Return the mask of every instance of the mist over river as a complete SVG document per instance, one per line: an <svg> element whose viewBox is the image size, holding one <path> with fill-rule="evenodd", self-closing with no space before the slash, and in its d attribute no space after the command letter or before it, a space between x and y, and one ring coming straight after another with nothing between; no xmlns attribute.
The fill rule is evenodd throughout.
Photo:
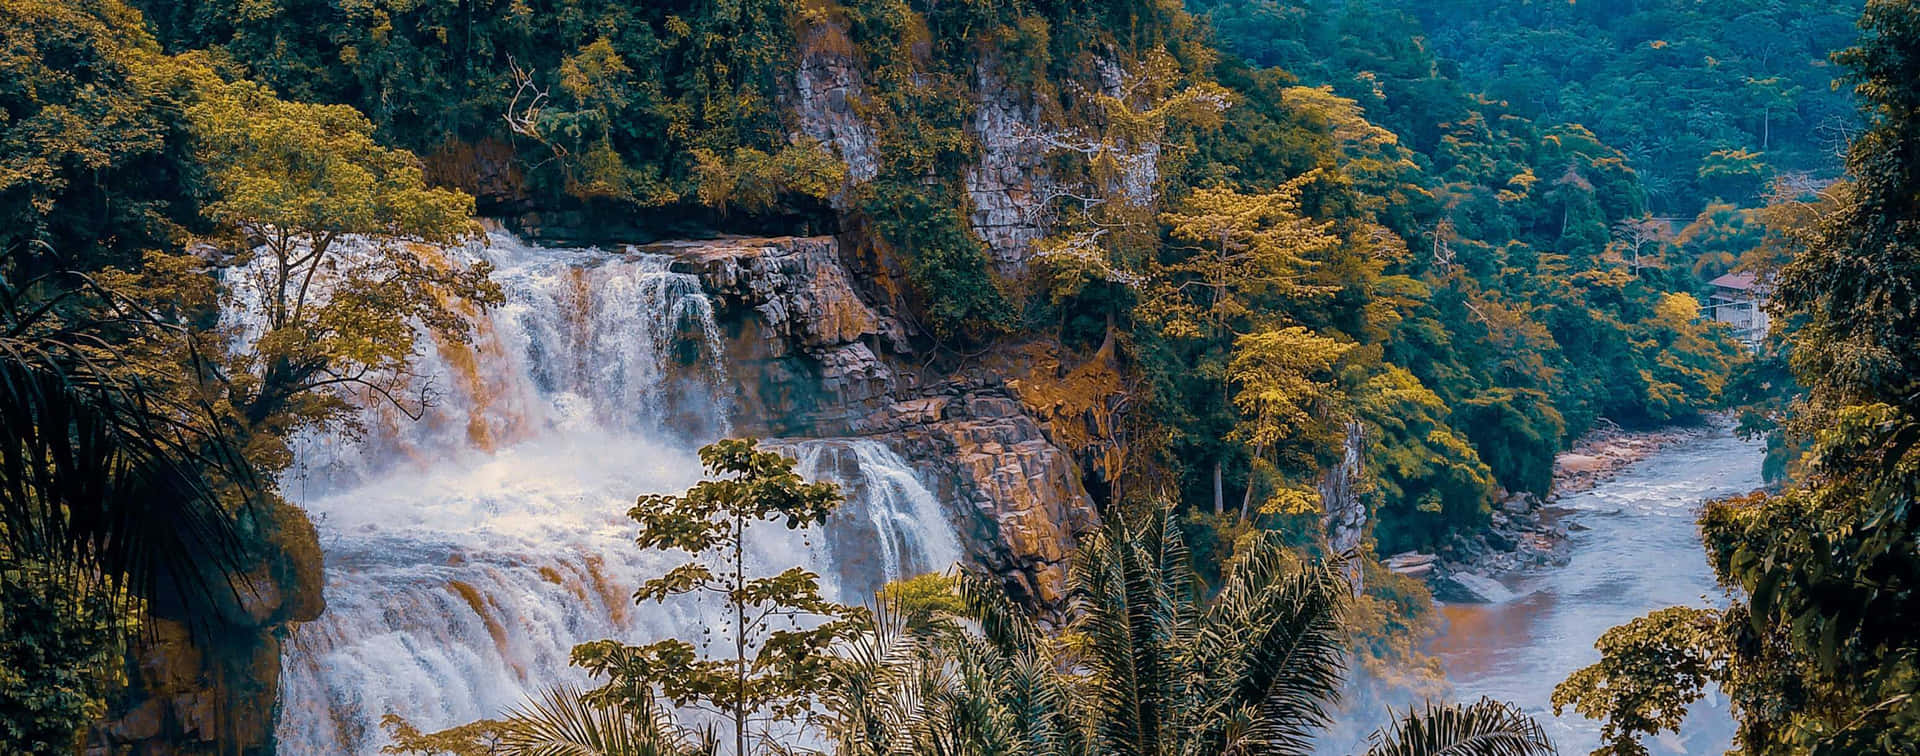
<svg viewBox="0 0 1920 756"><path fill-rule="evenodd" d="M1506 580L1516 597L1502 603L1442 605L1446 626L1428 650L1440 658L1458 699L1471 701L1483 695L1518 703L1545 725L1563 754L1585 754L1599 745L1599 724L1570 711L1563 718L1552 717L1550 698L1554 686L1574 671L1599 659L1593 644L1605 630L1659 608L1676 605L1719 606L1726 600L1716 585L1698 537L1696 518L1704 501L1760 488L1763 445L1740 440L1725 431L1667 448L1627 468L1594 489L1559 499L1554 506L1570 511L1560 520L1571 528L1569 564ZM1721 754L1729 745L1734 729L1725 698L1716 691L1692 707L1678 737L1667 734L1646 744L1658 754Z"/></svg>

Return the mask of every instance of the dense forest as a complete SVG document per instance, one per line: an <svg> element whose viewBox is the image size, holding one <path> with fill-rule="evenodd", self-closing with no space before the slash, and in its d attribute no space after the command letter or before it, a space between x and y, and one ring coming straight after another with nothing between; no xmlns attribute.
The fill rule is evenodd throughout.
<svg viewBox="0 0 1920 756"><path fill-rule="evenodd" d="M1920 4L1778 0L1539 3L1498 0L724 0L0 0L0 414L0 751L50 754L157 737L100 725L151 699L214 688L184 752L274 752L275 681L287 629L322 612L314 527L281 487L302 433L355 434L369 402L418 418L434 396L410 371L424 351L472 341L477 314L505 301L485 258L451 252L484 239L481 218L553 243L613 244L732 235L826 235L899 278L872 285L899 300L919 375L986 369L1057 400L1050 440L1072 452L1101 522L1081 539L1058 606L1033 606L978 570L895 583L866 608L828 602L805 569L759 579L738 566L745 522L821 525L841 495L751 442L721 441L700 452L712 481L635 506L640 548L690 552L692 561L641 586L636 602L709 590L738 609L729 656L708 659L686 641L585 643L572 656L602 687L556 690L512 716L434 733L392 720L393 753L781 753L783 726L838 754L1308 753L1346 687L1343 670L1422 669L1418 646L1435 621L1427 587L1380 564L1397 552L1450 552L1486 532L1503 500L1551 493L1555 456L1589 431L1701 423L1726 410L1769 445L1776 490L1712 504L1700 520L1711 563L1737 598L1728 609L1665 609L1601 637L1602 660L1564 683L1554 703L1605 722L1608 754L1633 754L1715 684L1733 699L1744 753L1910 753L1920 734L1913 525L1920 194ZM1367 717L1374 754L1550 752L1544 731L1516 707L1486 701ZM1710 280L1737 270L1777 285L1773 334L1754 349L1713 317ZM1327 480L1354 453L1367 526L1357 544L1329 537ZM1013 209L984 206L981 164L1021 176ZM723 736L675 721L673 709L717 711ZM1050 371L1023 364L1034 347L1056 356Z"/></svg>

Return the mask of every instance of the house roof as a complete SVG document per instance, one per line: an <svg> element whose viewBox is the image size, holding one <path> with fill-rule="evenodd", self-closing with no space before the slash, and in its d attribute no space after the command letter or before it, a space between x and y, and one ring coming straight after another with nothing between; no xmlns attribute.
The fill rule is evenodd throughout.
<svg viewBox="0 0 1920 756"><path fill-rule="evenodd" d="M1726 274L1712 280L1708 284L1714 287L1744 291L1753 291L1756 287L1757 276L1751 272L1736 272Z"/></svg>

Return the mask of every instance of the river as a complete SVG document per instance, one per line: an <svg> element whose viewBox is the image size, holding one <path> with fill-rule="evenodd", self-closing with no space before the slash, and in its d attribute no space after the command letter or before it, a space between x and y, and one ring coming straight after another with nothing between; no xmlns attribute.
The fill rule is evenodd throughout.
<svg viewBox="0 0 1920 756"><path fill-rule="evenodd" d="M1632 465L1590 491L1564 497L1555 504L1572 512L1561 518L1572 530L1568 565L1505 581L1516 597L1502 603L1442 605L1446 626L1429 648L1441 661L1458 697L1469 701L1483 695L1515 702L1545 724L1563 754L1584 754L1599 746L1599 724L1570 711L1563 717L1552 716L1550 698L1553 687L1572 672L1599 659L1593 644L1604 631L1655 609L1676 605L1713 606L1725 604L1699 542L1696 518L1704 501L1761 487L1762 446L1721 433L1668 448ZM1664 735L1646 745L1661 754L1720 754L1728 747L1734 729L1724 697L1713 691L1691 709L1679 735Z"/></svg>

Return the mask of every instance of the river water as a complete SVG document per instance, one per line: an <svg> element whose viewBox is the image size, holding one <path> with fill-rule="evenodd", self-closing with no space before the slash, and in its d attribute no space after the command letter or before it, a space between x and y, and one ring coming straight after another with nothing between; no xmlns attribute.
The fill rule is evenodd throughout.
<svg viewBox="0 0 1920 756"><path fill-rule="evenodd" d="M1484 695L1517 703L1545 724L1563 754L1584 754L1599 746L1599 724L1570 711L1563 717L1553 718L1549 701L1553 687L1572 672L1599 659L1593 644L1605 630L1656 609L1674 605L1717 606L1726 603L1714 580L1699 541L1696 518L1704 501L1761 487L1762 444L1745 442L1725 432L1668 448L1637 463L1590 491L1561 498L1557 505L1573 511L1562 519L1571 529L1569 565L1506 581L1516 597L1502 603L1442 605L1447 626L1428 648L1441 661L1459 699L1472 700ZM1715 692L1692 707L1679 735L1664 735L1646 745L1661 754L1720 754L1729 746L1734 727L1724 697Z"/></svg>

